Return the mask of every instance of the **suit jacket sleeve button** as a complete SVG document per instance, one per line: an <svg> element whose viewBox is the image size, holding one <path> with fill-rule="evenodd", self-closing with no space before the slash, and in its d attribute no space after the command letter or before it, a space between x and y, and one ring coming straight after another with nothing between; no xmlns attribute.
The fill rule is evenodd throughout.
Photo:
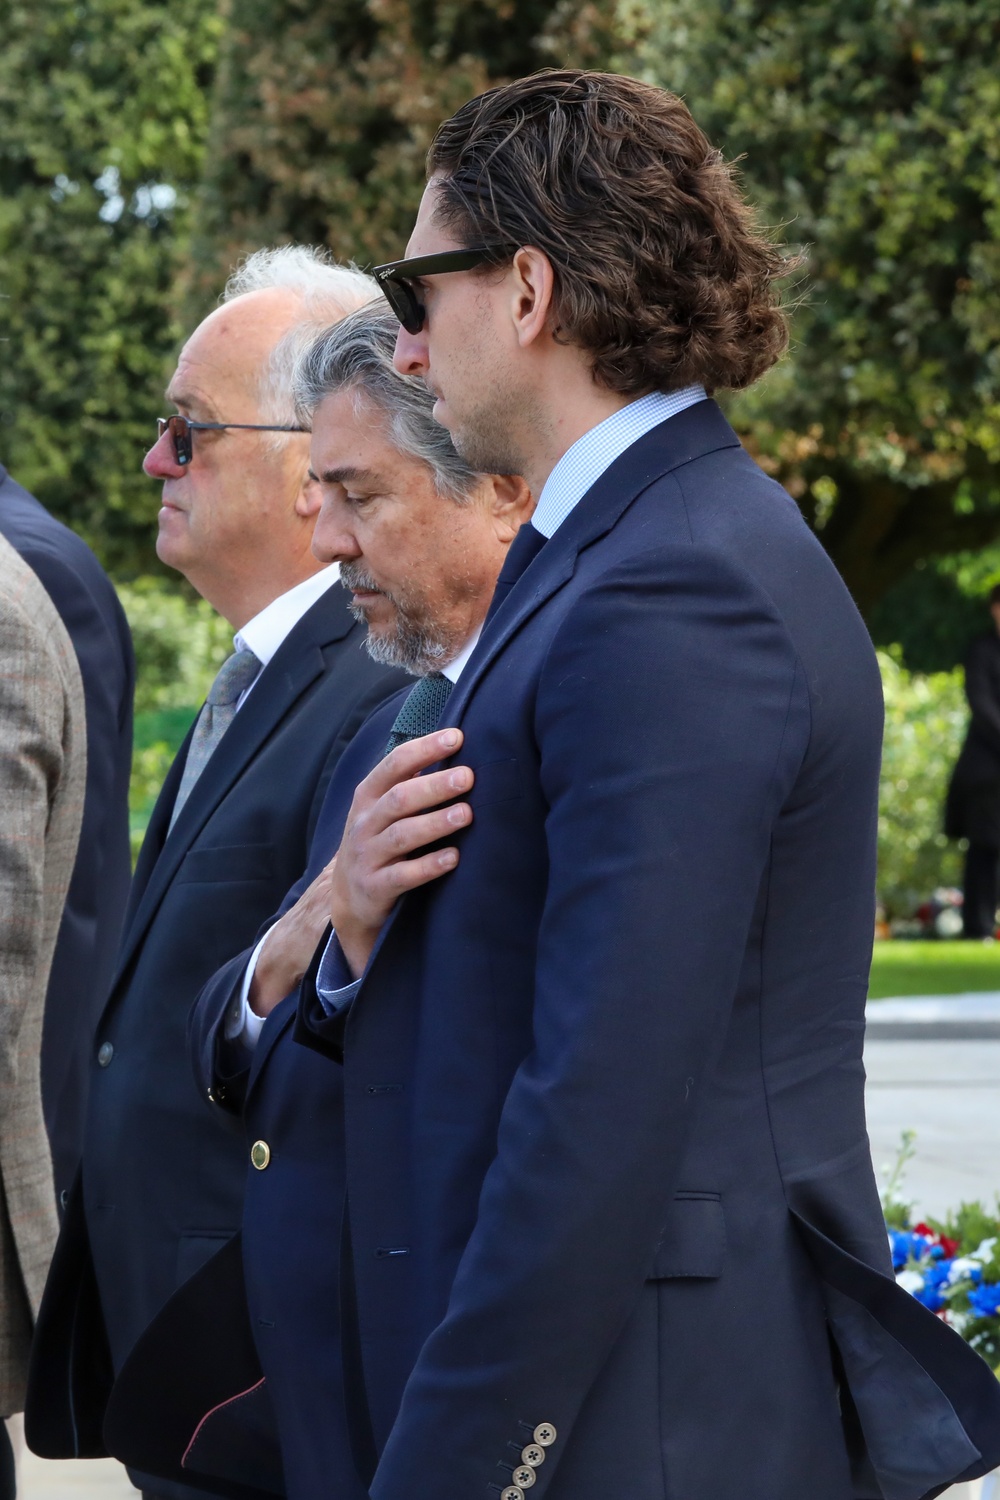
<svg viewBox="0 0 1000 1500"><path fill-rule="evenodd" d="M503 1490L501 1495L500 1500L525 1500L523 1489L516 1485L511 1485Z"/></svg>
<svg viewBox="0 0 1000 1500"><path fill-rule="evenodd" d="M250 1156L252 1165L258 1170L263 1170L268 1166L271 1155L269 1146L264 1140L258 1140L252 1146Z"/></svg>
<svg viewBox="0 0 1000 1500"><path fill-rule="evenodd" d="M546 1454L544 1448L537 1444L531 1444L523 1449L521 1455L522 1462L532 1468L537 1468L544 1462Z"/></svg>
<svg viewBox="0 0 1000 1500"><path fill-rule="evenodd" d="M97 1054L97 1060L100 1067L105 1068L110 1064L114 1054L114 1048L112 1042L106 1041L100 1047Z"/></svg>
<svg viewBox="0 0 1000 1500"><path fill-rule="evenodd" d="M513 1472L512 1477L515 1486L522 1490L528 1489L536 1483L537 1476L534 1468L526 1465L516 1468Z"/></svg>
<svg viewBox="0 0 1000 1500"><path fill-rule="evenodd" d="M541 1423L534 1429L533 1436L535 1442L542 1447L546 1448L554 1444L557 1438L557 1431L553 1424L549 1423Z"/></svg>

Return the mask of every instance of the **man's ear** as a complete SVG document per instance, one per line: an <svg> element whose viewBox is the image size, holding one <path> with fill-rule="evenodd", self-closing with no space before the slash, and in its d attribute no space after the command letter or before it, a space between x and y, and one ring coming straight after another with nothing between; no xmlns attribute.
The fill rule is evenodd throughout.
<svg viewBox="0 0 1000 1500"><path fill-rule="evenodd" d="M295 512L301 518L315 520L322 506L322 490L318 480L314 477L311 470L307 470L301 481L294 506Z"/></svg>
<svg viewBox="0 0 1000 1500"><path fill-rule="evenodd" d="M489 475L487 481L491 488L490 504L498 539L506 545L510 543L520 527L529 520L535 508L535 500L525 480L520 475Z"/></svg>
<svg viewBox="0 0 1000 1500"><path fill-rule="evenodd" d="M520 348L526 348L536 341L547 329L554 295L554 272L548 257L538 248L527 246L517 250L512 263L513 286L510 307L511 316Z"/></svg>

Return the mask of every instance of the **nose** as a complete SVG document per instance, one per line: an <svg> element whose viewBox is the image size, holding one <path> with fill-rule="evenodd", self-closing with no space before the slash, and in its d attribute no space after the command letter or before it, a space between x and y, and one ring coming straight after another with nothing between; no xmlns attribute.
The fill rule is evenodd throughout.
<svg viewBox="0 0 1000 1500"><path fill-rule="evenodd" d="M347 506L328 494L324 494L323 502L317 517L311 545L313 555L324 564L355 560L363 554L350 526L350 513Z"/></svg>
<svg viewBox="0 0 1000 1500"><path fill-rule="evenodd" d="M394 357L394 366L400 374L423 376L429 371L429 358L425 325L418 334L411 334L401 326L397 336Z"/></svg>
<svg viewBox="0 0 1000 1500"><path fill-rule="evenodd" d="M164 432L148 451L143 461L142 467L147 476L160 479L181 478L186 472L186 467L177 463L172 440L168 432Z"/></svg>

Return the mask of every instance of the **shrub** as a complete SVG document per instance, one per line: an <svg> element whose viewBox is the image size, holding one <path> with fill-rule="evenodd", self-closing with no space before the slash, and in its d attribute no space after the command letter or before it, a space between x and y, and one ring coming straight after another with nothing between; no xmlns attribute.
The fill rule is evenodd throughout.
<svg viewBox="0 0 1000 1500"><path fill-rule="evenodd" d="M134 858L137 854L153 807L174 756L223 659L232 651L232 629L206 602L168 582L146 576L129 585L119 585L118 591L131 627L136 655L135 741L130 788L130 822Z"/></svg>
<svg viewBox="0 0 1000 1500"><path fill-rule="evenodd" d="M962 669L925 675L907 672L897 647L879 653L886 707L885 734L879 808L878 851L879 858L878 891L888 917L910 916L937 886L959 883L961 858L958 848L944 839L943 810L949 776L960 749L967 720Z"/></svg>
<svg viewBox="0 0 1000 1500"><path fill-rule="evenodd" d="M132 631L137 667L135 710L137 716L165 709L196 708L203 700L219 666L232 650L232 628L204 600L164 580L146 576L131 584L117 586Z"/></svg>

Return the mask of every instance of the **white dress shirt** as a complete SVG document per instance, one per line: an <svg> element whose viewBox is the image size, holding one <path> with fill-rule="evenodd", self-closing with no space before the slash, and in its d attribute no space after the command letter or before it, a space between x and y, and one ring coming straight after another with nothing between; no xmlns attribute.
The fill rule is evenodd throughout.
<svg viewBox="0 0 1000 1500"><path fill-rule="evenodd" d="M234 636L234 651L251 650L261 663L261 668L266 667L292 630L306 613L339 578L340 566L336 563L321 570L275 599L243 626ZM241 695L237 704L238 712L261 676L259 671L253 682Z"/></svg>
<svg viewBox="0 0 1000 1500"><path fill-rule="evenodd" d="M579 438L558 461L544 485L530 524L549 539L592 486L620 455L656 426L707 397L701 385L692 385L672 393L653 392L624 406ZM316 988L321 1004L332 1015L347 1008L356 994L362 980L351 980L335 932L329 939L318 969ZM249 1009L249 991L258 958L269 933L263 936L250 958L241 992L234 1002L225 1025L225 1037L230 1040L239 1039L247 1048L254 1048L265 1020ZM457 658L440 670L454 683L469 660L480 636L478 630Z"/></svg>

